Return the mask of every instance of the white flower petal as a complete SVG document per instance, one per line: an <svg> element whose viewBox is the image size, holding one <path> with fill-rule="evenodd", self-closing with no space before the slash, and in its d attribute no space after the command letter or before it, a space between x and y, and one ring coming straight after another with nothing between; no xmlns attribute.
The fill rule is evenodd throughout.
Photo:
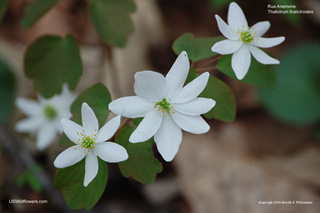
<svg viewBox="0 0 320 213"><path fill-rule="evenodd" d="M167 97L174 97L182 88L187 78L189 71L190 67L190 63L186 52L182 51L176 60L166 76L167 84Z"/></svg>
<svg viewBox="0 0 320 213"><path fill-rule="evenodd" d="M194 99L203 91L207 84L209 77L210 76L208 72L205 72L189 83L184 87L183 88L178 95L173 98L172 102L175 103L185 103L190 101Z"/></svg>
<svg viewBox="0 0 320 213"><path fill-rule="evenodd" d="M223 55L234 53L236 51L241 47L242 43L241 41L235 40L230 40L226 39L228 40L222 40L224 41L217 42L212 46L211 50L214 52L216 52Z"/></svg>
<svg viewBox="0 0 320 213"><path fill-rule="evenodd" d="M258 37L255 43L254 44L255 46L263 48L268 48L273 47L280 44L281 43L285 40L285 37L281 36L282 37L266 38Z"/></svg>
<svg viewBox="0 0 320 213"><path fill-rule="evenodd" d="M42 109L41 105L37 102L33 100L24 98L17 98L15 102L16 105L19 110L25 114L28 115L42 114Z"/></svg>
<svg viewBox="0 0 320 213"><path fill-rule="evenodd" d="M110 163L115 163L124 161L128 159L128 154L125 148L118 144L113 142L104 142L96 145L96 146L94 149L95 153L103 160Z"/></svg>
<svg viewBox="0 0 320 213"><path fill-rule="evenodd" d="M150 71L144 71L140 72L136 72L135 77L134 90L136 94L137 95L142 98L152 102L156 102L160 100L164 97L165 97L166 92L167 82L165 78L162 74L156 72Z"/></svg>
<svg viewBox="0 0 320 213"><path fill-rule="evenodd" d="M102 127L98 132L98 136L97 140L98 142L102 142L106 141L112 137L115 133L119 127L120 125L121 120L121 116L117 116L113 118Z"/></svg>
<svg viewBox="0 0 320 213"><path fill-rule="evenodd" d="M174 157L178 151L180 144L182 140L182 131L180 127L174 122L170 116L165 116L161 125L157 133L155 134L154 139L157 146L157 148L159 152L165 161L170 162Z"/></svg>
<svg viewBox="0 0 320 213"><path fill-rule="evenodd" d="M84 150L80 145L77 145L70 147L58 155L54 162L54 166L57 168L63 168L71 166L77 163L83 159L86 155L84 152Z"/></svg>
<svg viewBox="0 0 320 213"><path fill-rule="evenodd" d="M71 107L72 102L75 100L76 96L76 95L69 90L68 85L69 84L64 83L62 88L62 92L59 96L66 105L70 105Z"/></svg>
<svg viewBox="0 0 320 213"><path fill-rule="evenodd" d="M94 150L89 150L85 160L85 170L84 183L83 183L86 188L90 182L95 178L98 172L99 164L98 166L98 161L97 157L93 151Z"/></svg>
<svg viewBox="0 0 320 213"><path fill-rule="evenodd" d="M200 115L198 116L191 116L182 114L178 112L174 112L176 113L172 114L172 117L176 124L185 131L195 134L201 134L205 133L209 131L210 127L207 123Z"/></svg>
<svg viewBox="0 0 320 213"><path fill-rule="evenodd" d="M40 127L37 133L37 144L36 142L37 147L39 150L43 150L46 148L53 142L57 135L55 130L52 125L51 125L47 123L47 124L40 126Z"/></svg>
<svg viewBox="0 0 320 213"><path fill-rule="evenodd" d="M97 134L98 128L99 130L99 124L96 116L94 112L90 106L86 103L83 103L81 109L82 120L83 128L87 136L88 135L93 135Z"/></svg>
<svg viewBox="0 0 320 213"><path fill-rule="evenodd" d="M235 73L236 77L240 80L242 80L247 73L249 69L251 61L251 56L247 46L245 45L243 45L238 51L233 54L232 59L232 67Z"/></svg>
<svg viewBox="0 0 320 213"><path fill-rule="evenodd" d="M224 22L220 17L221 16L215 15L215 17L217 21L218 27L221 33L227 38L233 40L238 40L239 36L238 34L237 36L237 31L236 31Z"/></svg>
<svg viewBox="0 0 320 213"><path fill-rule="evenodd" d="M251 29L254 32L256 32L255 36L259 37L265 34L269 29L271 25L269 21L261 21L263 22L259 22L252 26Z"/></svg>
<svg viewBox="0 0 320 213"><path fill-rule="evenodd" d="M278 64L281 63L277 60L271 57L265 53L265 52L254 46L251 46L249 49L255 59L259 62L263 64Z"/></svg>
<svg viewBox="0 0 320 213"><path fill-rule="evenodd" d="M66 135L73 143L77 143L77 141L81 139L83 137L84 131L83 127L76 123L70 120L64 118L60 120L62 121L61 122L63 130Z"/></svg>
<svg viewBox="0 0 320 213"><path fill-rule="evenodd" d="M53 98L54 100L54 98L56 95L49 99L46 99L38 93L37 95L38 101L41 107L42 106L43 108L44 105L50 103Z"/></svg>
<svg viewBox="0 0 320 213"><path fill-rule="evenodd" d="M230 27L232 27L233 30L237 32L239 28L239 30L243 27L246 31L248 27L247 21L244 14L242 10L237 3L233 2L231 4L230 2L228 13L228 23Z"/></svg>
<svg viewBox="0 0 320 213"><path fill-rule="evenodd" d="M155 103L150 102L143 99L137 96L131 96L127 97L123 97L111 102L109 105L109 110L118 115L124 116L125 117L132 118L143 117L152 110L153 110Z"/></svg>
<svg viewBox="0 0 320 213"><path fill-rule="evenodd" d="M135 143L139 142L143 142L151 138L158 130L162 121L162 117L163 117L158 110L155 109L147 114L135 130L131 135L129 139L130 142Z"/></svg>
<svg viewBox="0 0 320 213"><path fill-rule="evenodd" d="M26 133L26 132L31 133L35 132L43 122L45 120L42 117L38 116L31 116L29 117L24 119L17 122L15 127L16 131Z"/></svg>
<svg viewBox="0 0 320 213"><path fill-rule="evenodd" d="M189 102L182 104L176 104L174 110L186 115L191 115L193 116L202 114L206 113L212 109L215 106L216 102L212 99L208 98L204 98L200 97L201 98L197 98Z"/></svg>

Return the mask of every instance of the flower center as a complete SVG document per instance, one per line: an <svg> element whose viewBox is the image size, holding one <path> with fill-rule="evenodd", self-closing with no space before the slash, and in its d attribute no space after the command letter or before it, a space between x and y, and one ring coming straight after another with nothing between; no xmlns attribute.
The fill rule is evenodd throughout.
<svg viewBox="0 0 320 213"><path fill-rule="evenodd" d="M168 100L165 98L163 98L162 101L155 102L157 103L154 105L159 105L161 108L162 109L165 111L167 111L167 112L171 110L170 107L170 103L166 101Z"/></svg>
<svg viewBox="0 0 320 213"><path fill-rule="evenodd" d="M154 107L155 108L157 108L158 105L158 111L160 111L161 109L162 113L161 116L164 115L164 117L167 113L169 116L172 112L173 114L175 113L173 109L175 107L173 106L168 102L166 98L163 98L162 101L160 101L156 102L156 103Z"/></svg>
<svg viewBox="0 0 320 213"><path fill-rule="evenodd" d="M43 112L45 117L49 120L51 120L57 117L57 112L55 108L51 105L47 105L44 107L44 111Z"/></svg>
<svg viewBox="0 0 320 213"><path fill-rule="evenodd" d="M95 143L95 140L93 139L89 136L85 136L82 140L81 146L84 148L85 148L89 149L94 147Z"/></svg>
<svg viewBox="0 0 320 213"><path fill-rule="evenodd" d="M244 43L249 44L255 40L255 38L256 32L254 31L252 31L252 28L251 30L249 26L247 30L244 30L244 27L242 27L241 30L238 30L238 33L240 33L240 37L239 41L240 40Z"/></svg>

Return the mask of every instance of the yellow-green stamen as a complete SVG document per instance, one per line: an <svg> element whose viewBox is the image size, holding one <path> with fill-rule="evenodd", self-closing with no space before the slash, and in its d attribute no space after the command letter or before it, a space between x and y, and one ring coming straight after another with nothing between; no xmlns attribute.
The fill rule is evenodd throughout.
<svg viewBox="0 0 320 213"><path fill-rule="evenodd" d="M52 120L52 119L56 118L57 114L57 112L55 108L51 105L46 105L44 108L44 112L43 110L44 115L48 120Z"/></svg>
<svg viewBox="0 0 320 213"><path fill-rule="evenodd" d="M93 148L95 144L95 140L88 136L87 136L83 138L82 141L81 145L83 148L87 148L88 149Z"/></svg>
<svg viewBox="0 0 320 213"><path fill-rule="evenodd" d="M164 110L168 112L171 110L170 105L170 103L166 101L168 100L165 98L163 98L162 101L155 102L157 103L154 105L158 105L159 106Z"/></svg>
<svg viewBox="0 0 320 213"><path fill-rule="evenodd" d="M250 31L244 31L246 32L241 32L241 40L245 43L250 43L254 40L254 36L252 35Z"/></svg>
<svg viewBox="0 0 320 213"><path fill-rule="evenodd" d="M244 43L249 44L253 42L254 42L255 38L256 32L252 31L253 27L251 30L249 26L248 29L245 31L243 26L241 30L238 30L238 33L240 33L240 37L239 41L240 40Z"/></svg>

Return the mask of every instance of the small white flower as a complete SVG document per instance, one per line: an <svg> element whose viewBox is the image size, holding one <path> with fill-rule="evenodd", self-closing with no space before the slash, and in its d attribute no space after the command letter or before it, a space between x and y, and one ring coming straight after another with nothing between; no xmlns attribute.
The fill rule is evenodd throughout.
<svg viewBox="0 0 320 213"><path fill-rule="evenodd" d="M49 99L45 99L39 95L38 96L39 101L23 98L16 98L16 104L17 108L21 111L28 116L28 117L18 122L15 127L18 132L34 134L36 135L36 145L39 150L43 150L49 146L54 140L58 134L62 133L62 128L60 122L61 118L65 117L70 118L71 116L70 107L75 98L74 94L70 92L66 84L64 83L62 93L58 95L56 95Z"/></svg>
<svg viewBox="0 0 320 213"><path fill-rule="evenodd" d="M85 169L84 186L87 187L90 182L95 178L98 172L98 162L97 155L103 160L110 163L114 163L124 161L129 158L126 149L119 145L113 142L105 142L113 136L119 127L120 123L120 116L116 116L108 122L98 131L99 124L93 110L84 102L81 109L82 121L82 126L70 120L63 118L61 122L64 132L71 141L77 145L70 147L58 155L54 162L54 166L58 168L63 168L71 166L79 162L85 157Z"/></svg>
<svg viewBox="0 0 320 213"><path fill-rule="evenodd" d="M135 74L135 79L134 90L137 96L132 96L120 98L114 101L109 104L109 109L116 114L131 118L144 117L144 118L130 137L129 141L133 143L146 141L153 136L159 152L166 161L171 161L178 151L182 138L182 130L196 134L201 134L208 131L210 127L200 115L206 113L215 105L215 101L211 99L196 97L205 89L209 76L208 72L204 73L185 86L183 87L189 71L189 62L186 51L183 51L179 56L168 73L165 77L159 73L151 71L143 71Z"/></svg>
<svg viewBox="0 0 320 213"><path fill-rule="evenodd" d="M269 48L277 45L281 43L285 40L285 37L265 38L260 37L267 32L270 27L270 22L268 21L259 22L254 25L250 28L247 23L245 16L242 10L237 3L233 2L229 4L228 19L228 25L217 15L215 16L218 24L219 29L221 32L227 39L214 44L211 50L220 54L225 55L233 53L232 60L232 67L236 75L239 80L243 79L247 73L249 69L251 61L251 53L258 62L264 64L279 64L279 61L271 57L257 47L265 48Z"/></svg>

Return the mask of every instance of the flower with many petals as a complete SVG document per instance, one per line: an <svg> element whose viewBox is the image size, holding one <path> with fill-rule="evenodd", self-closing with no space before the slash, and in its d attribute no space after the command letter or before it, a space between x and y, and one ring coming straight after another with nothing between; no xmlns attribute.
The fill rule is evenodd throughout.
<svg viewBox="0 0 320 213"><path fill-rule="evenodd" d="M257 47L265 48L269 48L277 45L283 42L286 39L283 37L265 38L261 37L267 32L270 27L270 22L268 21L259 22L252 26L253 27L248 27L248 23L242 10L237 3L233 2L229 4L228 19L228 25L217 15L215 16L218 24L219 29L221 32L227 39L214 44L211 50L218 53L223 55L232 54L232 67L235 73L236 77L240 80L244 78L248 71L250 66L251 60L251 53L258 62L264 64L279 64L279 61L271 57Z"/></svg>
<svg viewBox="0 0 320 213"><path fill-rule="evenodd" d="M45 99L39 95L38 97L39 101L36 101L24 98L16 98L16 105L24 114L28 115L28 117L18 122L15 127L18 132L36 134L36 144L38 149L42 150L46 148L53 142L57 135L62 133L62 128L60 122L61 118L71 118L70 106L75 98L75 95L71 93L65 84L63 87L62 94L56 95L49 99Z"/></svg>
<svg viewBox="0 0 320 213"><path fill-rule="evenodd" d="M114 101L109 104L109 109L116 114L130 118L144 117L141 122L129 138L130 142L134 143L146 141L153 136L159 152L166 161L171 161L178 151L182 138L182 130L196 134L201 134L208 131L210 127L200 115L206 113L214 107L216 101L206 98L198 98L197 96L203 91L207 84L209 76L208 72L204 73L185 86L183 87L189 72L189 62L186 51L182 51L168 73L165 77L159 73L151 71L143 71L135 74L134 90L137 96L132 96L120 98Z"/></svg>
<svg viewBox="0 0 320 213"><path fill-rule="evenodd" d="M116 116L108 122L98 131L99 124L93 110L84 102L81 109L82 121L82 126L70 120L63 118L61 122L63 130L66 135L75 145L67 149L57 156L54 162L55 167L60 168L70 167L85 158L85 169L84 186L87 187L90 182L95 178L98 172L98 162L97 155L103 160L110 163L114 163L124 161L129 158L125 148L113 142L105 142L113 136L119 127L120 123L120 116Z"/></svg>

